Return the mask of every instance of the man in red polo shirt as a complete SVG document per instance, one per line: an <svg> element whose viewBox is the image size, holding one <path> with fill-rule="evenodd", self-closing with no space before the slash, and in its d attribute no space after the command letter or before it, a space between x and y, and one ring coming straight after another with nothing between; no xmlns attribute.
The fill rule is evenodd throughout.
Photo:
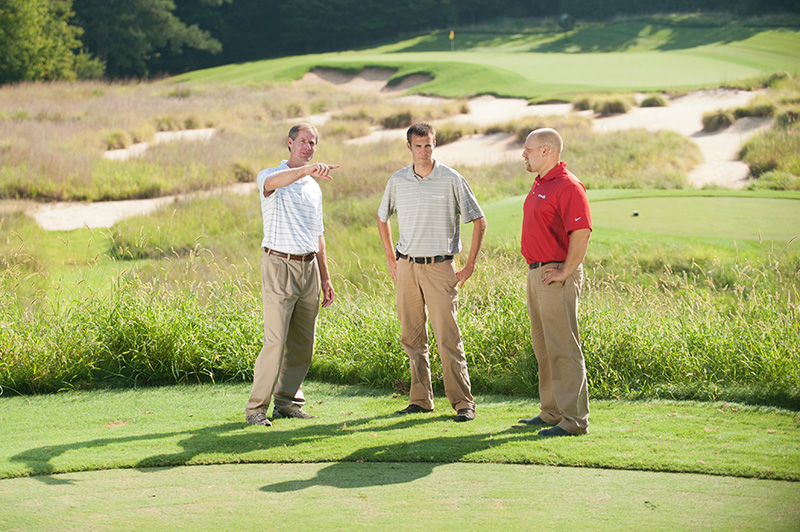
<svg viewBox="0 0 800 532"><path fill-rule="evenodd" d="M538 175L524 203L521 251L529 265L527 280L527 306L531 324L532 341L539 368L539 387L541 411L538 415L520 422L535 426L550 426L539 431L540 436L564 436L586 434L589 414L586 369L579 338L577 311L583 276L582 262L586 253L591 232L591 218L585 186L559 161L564 141L554 129L545 128L532 131L527 138L523 153L527 171Z"/></svg>

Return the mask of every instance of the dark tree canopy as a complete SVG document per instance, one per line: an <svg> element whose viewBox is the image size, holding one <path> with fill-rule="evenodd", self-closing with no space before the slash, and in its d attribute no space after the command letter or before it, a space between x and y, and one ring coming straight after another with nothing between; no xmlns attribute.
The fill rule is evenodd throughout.
<svg viewBox="0 0 800 532"><path fill-rule="evenodd" d="M164 51L178 56L185 47L216 53L222 51L222 43L196 24L188 25L174 14L176 6L173 0L74 0L75 20L84 30L83 44L106 64L107 74L112 77L145 76L152 74L150 66ZM212 0L203 5L215 7L227 0Z"/></svg>
<svg viewBox="0 0 800 532"><path fill-rule="evenodd" d="M173 74L216 65L293 55L359 48L438 30L446 30L481 23L498 17L553 18L566 13L578 20L607 19L620 15L722 11L749 16L780 12L800 13L800 0L665 0L650 3L638 0L465 0L58 0L0 0L0 83L27 80L70 79L103 75L113 78L149 77L161 74Z"/></svg>

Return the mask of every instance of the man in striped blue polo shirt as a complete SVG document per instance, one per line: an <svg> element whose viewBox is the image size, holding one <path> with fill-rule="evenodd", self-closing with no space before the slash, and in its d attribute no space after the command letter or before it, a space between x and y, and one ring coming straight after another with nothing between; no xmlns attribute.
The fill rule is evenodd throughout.
<svg viewBox="0 0 800 532"><path fill-rule="evenodd" d="M277 167L263 170L257 176L263 219L262 261L261 266L264 331L262 348L255 362L252 391L245 410L247 424L272 426L266 415L270 401L274 397L273 418L316 418L301 409L305 402L301 386L311 364L317 316L322 292L322 306L327 308L333 301L335 295L328 270L323 232L322 197L320 186L314 178L331 180L330 170L339 167L322 163L310 164L318 143L318 130L311 125L303 123L290 128L287 141L289 157Z"/></svg>
<svg viewBox="0 0 800 532"><path fill-rule="evenodd" d="M432 159L436 132L431 125L413 124L407 132L407 146L412 154L413 164L393 174L387 184L378 212L378 228L385 251L390 274L397 284L397 306L401 329L401 343L410 361L411 383L408 406L396 414L408 414L432 411L434 407L428 346L427 319L429 315L442 364L445 393L456 412L455 421L460 422L475 419L475 407L460 330L457 323L458 290L473 273L487 226L484 215L467 181L458 172ZM472 241L465 267L457 271L452 257L461 250L460 223L474 222ZM389 218L397 212L399 235L398 244L394 246Z"/></svg>

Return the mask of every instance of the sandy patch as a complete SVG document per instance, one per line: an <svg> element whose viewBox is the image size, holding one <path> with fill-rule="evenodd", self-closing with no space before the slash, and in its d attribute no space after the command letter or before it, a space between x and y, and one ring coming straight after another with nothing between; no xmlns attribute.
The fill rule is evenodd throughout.
<svg viewBox="0 0 800 532"><path fill-rule="evenodd" d="M707 112L746 104L756 94L751 92L719 89L695 92L671 101L669 106L660 108L635 108L623 115L593 119L595 131L608 132L641 127L649 131L672 130L696 141L706 160L689 174L689 180L695 186L712 184L739 189L747 183L748 167L737 159L741 144L751 135L770 126L770 121L759 119L741 119L728 129L711 134L702 132L702 115ZM46 230L68 230L84 227L108 227L131 216L148 214L172 202L188 200L196 196L218 193L224 190L245 194L255 192L254 184L244 183L213 191L149 199L90 203L61 202L46 204L31 202L14 202L14 209L23 209ZM331 84L346 90L381 92L393 91L396 95L387 100L408 105L428 105L450 101L441 98L400 94L409 87L430 80L423 76L407 78L407 83L387 89L386 82L394 74L394 70L373 68L354 75L331 69L314 69L297 83ZM475 166L521 160L522 145L511 135L499 133L488 135L474 135L437 148L434 156L446 164L454 166ZM525 99L501 99L490 96L482 96L469 100L467 113L435 122L437 124L448 121L486 126L519 118L564 115L573 112L570 104L529 105ZM122 150L109 151L103 157L115 160L125 160L145 153L149 144L177 140L207 140L215 134L214 128L176 132L159 132L151 143L141 143ZM381 141L405 141L405 129L389 130L376 129L368 136L347 140L349 144L361 145ZM335 112L301 119L322 126Z"/></svg>
<svg viewBox="0 0 800 532"><path fill-rule="evenodd" d="M39 226L46 230L59 231L71 230L81 228L99 228L110 227L118 222L133 216L149 214L160 208L179 201L188 201L197 197L203 197L224 192L231 192L241 194L250 194L256 191L256 183L241 183L208 191L145 199L99 202L58 202L42 204L32 204L26 210L36 221Z"/></svg>
<svg viewBox="0 0 800 532"><path fill-rule="evenodd" d="M572 105L563 103L552 104L530 105L523 99L505 99L486 95L471 99L468 103L469 113L459 115L439 121L440 123L447 122L475 124L481 126L487 126L527 117L537 117L569 114L572 110Z"/></svg>
<svg viewBox="0 0 800 532"><path fill-rule="evenodd" d="M690 136L702 131L702 117L704 113L717 110L738 107L746 104L758 93L738 90L717 89L697 91L670 101L668 107L634 107L629 113L594 119L594 130L604 132L635 128L642 128L653 131L662 130L669 130Z"/></svg>
<svg viewBox="0 0 800 532"><path fill-rule="evenodd" d="M211 139L217 131L213 128L175 131L157 132L154 136L153 141L133 144L127 148L122 149L108 150L103 154L103 158L113 160L118 160L123 161L138 157L144 154L151 144L155 144L180 140L190 141L207 140Z"/></svg>
<svg viewBox="0 0 800 532"><path fill-rule="evenodd" d="M363 70L357 74L351 74L340 70L327 68L316 68L311 70L295 83L303 85L333 85L338 88L355 92L403 92L417 85L431 81L432 77L420 74L413 74L402 79L399 83L391 85L386 84L397 71L390 69L372 67Z"/></svg>
<svg viewBox="0 0 800 532"><path fill-rule="evenodd" d="M735 90L716 89L696 92L672 100L667 107L646 108L636 107L626 114L594 119L595 131L610 132L635 128L642 128L650 131L667 130L674 131L690 138L701 149L705 162L693 169L688 176L691 184L700 187L709 184L713 184L731 188L741 188L745 186L749 171L747 165L738 160L738 153L744 141L752 135L770 126L770 119L748 118L740 119L732 127L712 133L703 132L702 119L703 113L745 105L758 93Z"/></svg>
<svg viewBox="0 0 800 532"><path fill-rule="evenodd" d="M747 165L737 160L739 150L743 142L752 135L771 126L768 119L745 118L738 121L731 127L714 133L703 133L702 128L702 117L705 112L744 105L758 93L743 91L718 89L695 92L672 100L667 107L642 108L637 106L625 114L593 119L593 128L599 132L611 132L636 128L652 131L669 130L687 136L699 146L706 161L691 171L688 178L692 185L700 187L711 184L732 188L745 187L749 170ZM543 117L573 113L571 104L528 105L524 99L500 99L490 96L482 96L469 101L469 113L434 122L434 125L446 122L466 123L486 126L526 117ZM435 155L447 164L469 166L501 163L521 156L522 144L515 142L511 135L492 134L471 136L438 148ZM402 139L405 131L377 130L367 136L347 141L353 144L363 144L395 138Z"/></svg>
<svg viewBox="0 0 800 532"><path fill-rule="evenodd" d="M522 167L522 147L516 140L515 136L504 133L497 133L488 135L476 135L460 139L456 142L435 148L435 158L448 166L477 166L491 164L500 164L518 159Z"/></svg>

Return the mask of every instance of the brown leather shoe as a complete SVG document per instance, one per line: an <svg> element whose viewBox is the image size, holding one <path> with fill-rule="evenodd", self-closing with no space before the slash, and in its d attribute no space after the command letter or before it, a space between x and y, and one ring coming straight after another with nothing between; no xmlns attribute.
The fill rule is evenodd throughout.
<svg viewBox="0 0 800 532"><path fill-rule="evenodd" d="M319 416L309 414L301 409L290 411L280 411L276 408L274 408L272 418L277 419L286 418L309 419L313 419Z"/></svg>
<svg viewBox="0 0 800 532"><path fill-rule="evenodd" d="M533 426L551 426L551 424L544 421L538 415L532 418L520 419L518 423L522 423Z"/></svg>
<svg viewBox="0 0 800 532"><path fill-rule="evenodd" d="M454 422L463 422L470 421L475 419L475 409L466 408L464 409L459 409L456 416L454 418Z"/></svg>
<svg viewBox="0 0 800 532"><path fill-rule="evenodd" d="M549 437L572 436L576 436L578 435L569 432L558 426L553 427L548 429L543 429L538 432L538 436Z"/></svg>
<svg viewBox="0 0 800 532"><path fill-rule="evenodd" d="M258 412L260 413L253 414L246 417L246 422L251 425L257 425L269 427L273 425L269 420L264 413Z"/></svg>
<svg viewBox="0 0 800 532"><path fill-rule="evenodd" d="M419 413L428 413L433 411L433 409L426 409L416 404L409 404L406 408L395 412L395 414L401 415Z"/></svg>

